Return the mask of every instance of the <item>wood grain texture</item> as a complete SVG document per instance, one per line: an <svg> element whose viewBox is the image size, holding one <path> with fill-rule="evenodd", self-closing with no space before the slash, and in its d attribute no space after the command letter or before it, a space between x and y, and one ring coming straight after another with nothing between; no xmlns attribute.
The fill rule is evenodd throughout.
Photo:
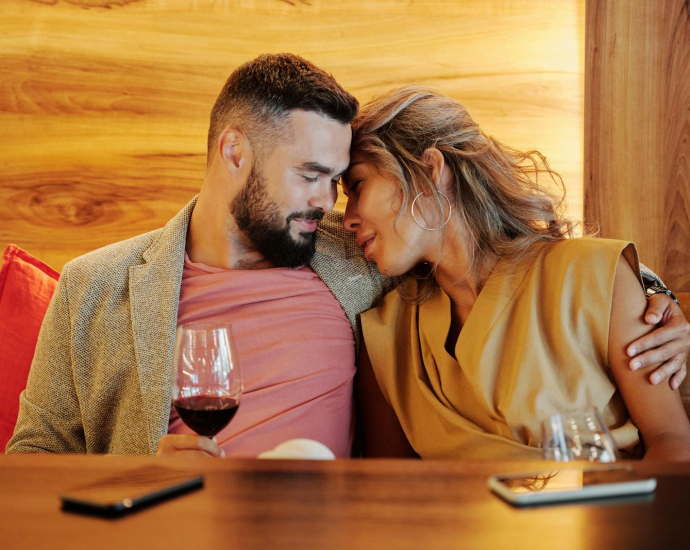
<svg viewBox="0 0 690 550"><path fill-rule="evenodd" d="M674 290L690 292L690 2L686 0L650 0L635 2L621 2L613 0L587 0L586 70L585 179L585 221L600 224L602 236L636 241L642 260L659 273Z"/></svg>
<svg viewBox="0 0 690 550"><path fill-rule="evenodd" d="M410 2L378 0L370 2L303 0L3 0L0 4L0 206L0 248L14 242L60 270L67 260L93 249L161 226L199 189L204 174L207 121L215 97L232 69L261 53L290 51L304 56L328 70L363 103L386 89L411 82L429 85L462 101L488 133L515 147L540 149L564 178L569 191L569 213L581 218L584 69L584 0L426 0Z"/></svg>
<svg viewBox="0 0 690 550"><path fill-rule="evenodd" d="M658 479L658 486L653 498L611 499L566 505L518 509L508 505L490 493L486 478L492 474L553 469L554 463L529 462L382 460L297 461L293 460L180 460L145 457L66 455L0 455L0 530L4 549L47 548L91 549L154 548L178 548L305 549L320 548L353 550L384 549L536 549L580 550L594 546L609 549L683 548L687 533L686 520L690 497L690 465L681 463L632 463L633 470ZM60 512L58 496L77 487L153 464L204 475L204 488L116 521Z"/></svg>

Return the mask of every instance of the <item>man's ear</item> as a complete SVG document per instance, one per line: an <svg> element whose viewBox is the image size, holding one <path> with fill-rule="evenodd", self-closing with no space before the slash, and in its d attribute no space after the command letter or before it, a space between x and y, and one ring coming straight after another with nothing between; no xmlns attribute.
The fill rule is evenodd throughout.
<svg viewBox="0 0 690 550"><path fill-rule="evenodd" d="M434 147L431 147L426 149L422 155L422 161L430 168L432 180L440 192L447 193L448 191L448 171L445 165L445 160L440 150Z"/></svg>
<svg viewBox="0 0 690 550"><path fill-rule="evenodd" d="M251 149L249 141L244 133L237 129L226 129L222 134L218 142L219 150L218 152L223 163L229 171L234 172L241 171L244 166L250 161Z"/></svg>

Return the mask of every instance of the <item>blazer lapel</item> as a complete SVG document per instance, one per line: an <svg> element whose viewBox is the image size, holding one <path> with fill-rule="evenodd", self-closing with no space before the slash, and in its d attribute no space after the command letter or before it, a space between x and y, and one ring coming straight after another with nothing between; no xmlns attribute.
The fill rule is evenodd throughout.
<svg viewBox="0 0 690 550"><path fill-rule="evenodd" d="M148 433L150 453L155 453L159 441L167 432L171 401L170 383L180 291L184 262L187 229L196 198L195 198L164 227L159 237L146 251L143 256L146 263L130 267L129 272L131 315L136 357L140 379L143 407Z"/></svg>

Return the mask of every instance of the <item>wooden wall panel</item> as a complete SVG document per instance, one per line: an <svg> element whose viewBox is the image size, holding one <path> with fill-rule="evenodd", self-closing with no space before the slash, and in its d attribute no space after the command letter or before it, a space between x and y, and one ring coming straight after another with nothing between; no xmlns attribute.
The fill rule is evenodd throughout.
<svg viewBox="0 0 690 550"><path fill-rule="evenodd" d="M588 0L586 34L585 219L588 224L599 224L602 236L636 241L643 261L658 272L674 290L690 292L690 2L686 0L642 0L638 1Z"/></svg>
<svg viewBox="0 0 690 550"><path fill-rule="evenodd" d="M513 147L540 149L567 182L571 215L580 219L582 206L584 67L584 0L439 0L358 2L342 0L3 0L0 4L0 210L0 248L14 242L59 269L69 259L100 246L161 226L198 190L204 174L206 121L216 95L232 69L263 52L292 51L329 70L363 102L393 86L414 82L430 85L464 102L487 131Z"/></svg>

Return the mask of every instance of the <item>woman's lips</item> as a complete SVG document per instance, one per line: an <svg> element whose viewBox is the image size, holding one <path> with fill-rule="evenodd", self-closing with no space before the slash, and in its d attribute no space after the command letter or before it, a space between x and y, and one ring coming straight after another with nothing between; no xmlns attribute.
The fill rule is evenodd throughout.
<svg viewBox="0 0 690 550"><path fill-rule="evenodd" d="M361 239L357 239L357 244L362 248L364 256L369 261L369 257L372 251L372 245L375 239L375 235L373 236L368 236Z"/></svg>
<svg viewBox="0 0 690 550"><path fill-rule="evenodd" d="M369 261L370 260L370 256L372 252L372 248L374 241L372 238L371 240L367 242L363 250L363 252L365 259Z"/></svg>

